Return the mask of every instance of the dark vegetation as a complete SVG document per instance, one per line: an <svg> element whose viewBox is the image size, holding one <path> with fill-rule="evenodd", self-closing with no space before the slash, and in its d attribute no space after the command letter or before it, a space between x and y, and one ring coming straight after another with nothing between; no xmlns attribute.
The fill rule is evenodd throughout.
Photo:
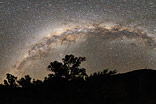
<svg viewBox="0 0 156 104"><path fill-rule="evenodd" d="M43 81L39 80L34 80L28 75L27 75L20 79L10 74L7 74L3 84L0 85L0 103L3 104L156 104L156 71L154 70L146 69L138 70L130 72L123 74L117 74L115 70L114 71L104 70L101 72L97 72L87 76L86 70L80 67L81 63L87 59L84 57L75 57L72 55L66 55L62 60L62 62L55 61L50 63L47 69L53 73L48 75Z"/></svg>

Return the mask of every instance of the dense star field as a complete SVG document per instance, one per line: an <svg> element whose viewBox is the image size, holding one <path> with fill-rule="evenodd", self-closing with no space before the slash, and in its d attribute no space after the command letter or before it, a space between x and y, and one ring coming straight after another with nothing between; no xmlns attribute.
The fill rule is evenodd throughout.
<svg viewBox="0 0 156 104"><path fill-rule="evenodd" d="M88 60L82 64L87 70L88 73L92 73L96 71L100 71L107 68L110 69L117 69L118 72L125 72L136 69L147 68L151 68L156 69L156 22L156 0L0 0L0 78L3 79L6 73L11 73L17 76L23 76L26 74L28 74L34 78L42 79L44 77L49 73L47 69L47 65L52 61L56 60L60 60L67 54L72 54L76 56L85 56Z"/></svg>

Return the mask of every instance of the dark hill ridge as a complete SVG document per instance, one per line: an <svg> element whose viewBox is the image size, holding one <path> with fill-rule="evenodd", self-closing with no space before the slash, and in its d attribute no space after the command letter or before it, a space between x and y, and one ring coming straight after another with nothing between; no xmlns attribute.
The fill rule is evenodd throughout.
<svg viewBox="0 0 156 104"><path fill-rule="evenodd" d="M139 69L141 70L136 70L122 74L118 74L111 77L113 77L113 83L115 83L111 85L115 85L111 87L113 88L117 87L116 91L119 91L118 96L122 95L123 94L125 95L124 98L128 104L130 104L129 101L132 101L133 103L140 104L156 104L156 74L156 70L148 69ZM122 97L121 98L122 100Z"/></svg>
<svg viewBox="0 0 156 104"><path fill-rule="evenodd" d="M150 75L156 74L156 70L150 69L138 69L140 70L135 70L125 73L119 74L117 75L128 76L134 76L132 75L138 76L147 75L145 76Z"/></svg>
<svg viewBox="0 0 156 104"><path fill-rule="evenodd" d="M50 84L46 84L43 82L42 86L38 86L33 88L9 88L11 89L1 88L0 91L0 102L2 102L2 104L29 104L33 103L44 104L156 104L156 70L148 69L139 69L141 70L137 70L121 74L111 75L112 76L102 75L89 76L86 80L82 80L64 81L66 80L49 81Z"/></svg>

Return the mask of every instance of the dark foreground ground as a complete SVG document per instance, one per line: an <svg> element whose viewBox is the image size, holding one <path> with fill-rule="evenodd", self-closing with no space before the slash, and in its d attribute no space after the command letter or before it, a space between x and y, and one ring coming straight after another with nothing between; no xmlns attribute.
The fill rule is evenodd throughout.
<svg viewBox="0 0 156 104"><path fill-rule="evenodd" d="M144 69L142 70L138 70L122 74L120 74L109 76L99 75L95 75L86 79L87 80L78 80L70 81L70 82L63 79L53 79L50 81L39 86L34 87L30 88L3 88L3 86L0 90L0 104L156 104L156 71L154 70L148 70Z"/></svg>

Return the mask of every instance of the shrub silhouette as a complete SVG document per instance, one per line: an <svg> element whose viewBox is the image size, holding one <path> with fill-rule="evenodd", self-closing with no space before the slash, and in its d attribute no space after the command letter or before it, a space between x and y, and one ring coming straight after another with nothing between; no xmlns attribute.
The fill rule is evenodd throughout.
<svg viewBox="0 0 156 104"><path fill-rule="evenodd" d="M20 79L20 80L17 81L20 87L27 88L32 87L31 77L28 75L24 76L26 77Z"/></svg>
<svg viewBox="0 0 156 104"><path fill-rule="evenodd" d="M32 83L33 87L41 87L43 83L41 80L36 80L34 78Z"/></svg>
<svg viewBox="0 0 156 104"><path fill-rule="evenodd" d="M115 75L117 72L118 71L114 70L109 71L108 69L105 69L101 72L96 72L90 75L92 76L89 77L100 76L106 77Z"/></svg>
<svg viewBox="0 0 156 104"><path fill-rule="evenodd" d="M48 67L49 70L53 72L53 74L49 76L52 76L50 77L62 78L70 80L78 78L85 78L87 76L86 71L86 69L84 68L80 68L80 64L87 59L84 57L76 57L72 55L66 55L65 58L62 59L62 63L57 61L51 62L49 66Z"/></svg>

